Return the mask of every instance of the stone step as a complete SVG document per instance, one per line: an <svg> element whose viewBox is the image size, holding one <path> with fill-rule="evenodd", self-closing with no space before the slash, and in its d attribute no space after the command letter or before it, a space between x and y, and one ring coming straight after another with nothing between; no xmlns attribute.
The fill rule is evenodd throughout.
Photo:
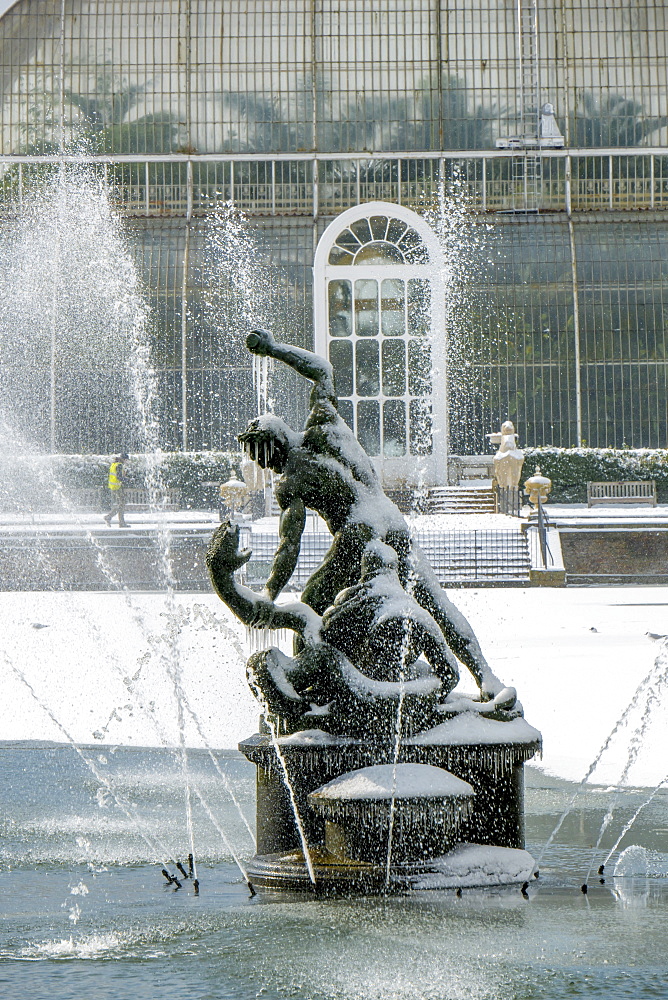
<svg viewBox="0 0 668 1000"><path fill-rule="evenodd" d="M426 512L432 514L460 514L493 513L497 512L497 499L494 491L486 488L448 487L438 487L430 489L427 497Z"/></svg>
<svg viewBox="0 0 668 1000"><path fill-rule="evenodd" d="M418 541L441 583L447 585L459 582L472 583L476 581L499 582L506 580L529 583L530 563L526 536L518 530L471 529L469 530L418 534ZM301 587L320 564L331 543L331 535L324 533L311 534L304 533L299 561L293 584ZM259 565L248 569L251 575L263 578L273 558L278 541L277 534L255 535L242 543L253 548L252 562Z"/></svg>

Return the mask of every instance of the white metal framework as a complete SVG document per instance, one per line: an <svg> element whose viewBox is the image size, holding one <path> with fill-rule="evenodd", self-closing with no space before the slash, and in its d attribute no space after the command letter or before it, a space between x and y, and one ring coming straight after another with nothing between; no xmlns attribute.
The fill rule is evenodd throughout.
<svg viewBox="0 0 668 1000"><path fill-rule="evenodd" d="M407 482L431 485L442 480L447 464L447 382L443 252L436 237L425 221L409 209L389 203L373 202L346 210L327 227L318 244L314 266L315 350L330 359L335 369L341 414L376 465L384 485L391 488Z"/></svg>

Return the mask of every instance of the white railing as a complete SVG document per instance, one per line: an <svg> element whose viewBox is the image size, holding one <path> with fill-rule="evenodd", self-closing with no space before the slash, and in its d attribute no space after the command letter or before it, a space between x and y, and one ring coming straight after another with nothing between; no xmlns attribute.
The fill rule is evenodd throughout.
<svg viewBox="0 0 668 1000"><path fill-rule="evenodd" d="M0 207L16 208L39 172L61 162L87 163L99 169L117 207L127 215L176 216L191 213L204 215L228 198L249 215L333 216L354 204L383 199L416 208L454 177L472 210L480 212L524 211L526 192L519 167L529 154L512 150L435 153L311 154L252 154L69 156L6 155L0 158ZM668 147L649 150L639 148L532 150L529 155L541 161L536 207L543 212L576 212L668 209Z"/></svg>

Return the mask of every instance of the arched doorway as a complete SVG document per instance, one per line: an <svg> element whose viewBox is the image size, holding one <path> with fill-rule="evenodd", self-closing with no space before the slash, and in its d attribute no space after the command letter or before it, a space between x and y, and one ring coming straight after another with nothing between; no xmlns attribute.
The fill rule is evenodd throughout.
<svg viewBox="0 0 668 1000"><path fill-rule="evenodd" d="M423 219L410 210L390 203L375 202L355 207L339 215L323 233L316 252L314 266L315 349L334 364L341 413L375 464L385 487L431 485L447 482L447 407L443 253L434 233Z"/></svg>

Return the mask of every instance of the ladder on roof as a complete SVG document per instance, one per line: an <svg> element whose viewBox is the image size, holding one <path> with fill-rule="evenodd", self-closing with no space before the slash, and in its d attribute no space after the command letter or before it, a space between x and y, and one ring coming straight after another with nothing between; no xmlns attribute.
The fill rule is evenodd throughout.
<svg viewBox="0 0 668 1000"><path fill-rule="evenodd" d="M519 133L525 145L525 154L513 158L513 187L520 195L521 203L518 207L527 212L537 212L541 204L542 182L542 162L539 153L540 120L537 0L516 0L516 17L519 97Z"/></svg>

